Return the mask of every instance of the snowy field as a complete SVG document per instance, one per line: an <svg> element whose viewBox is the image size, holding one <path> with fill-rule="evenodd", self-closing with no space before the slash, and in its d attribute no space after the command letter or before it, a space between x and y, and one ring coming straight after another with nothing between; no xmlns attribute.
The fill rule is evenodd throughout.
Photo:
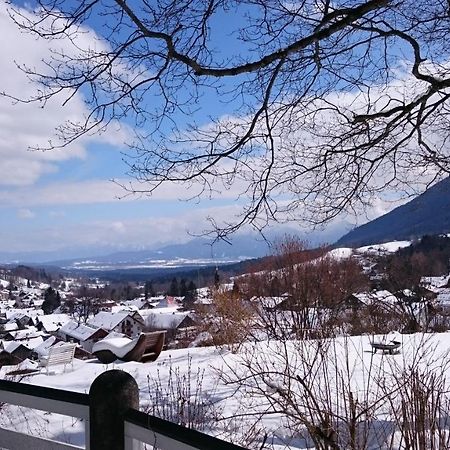
<svg viewBox="0 0 450 450"><path fill-rule="evenodd" d="M353 410L358 419L352 422L367 427L358 432L358 439L365 439L364 448L406 448L405 439L395 428L396 415L401 409L402 401L410 390L410 374L418 373L431 400L442 392L439 402L446 404L446 379L449 373L450 332L433 335L401 335L402 345L399 354L372 354L370 342L383 338L365 336L319 341L280 342L276 341L247 344L234 354L224 348L200 348L164 351L155 363L114 363L106 366L95 360L83 361L75 360L74 369L68 368L64 374L59 366L47 376L44 372L22 378L21 382L79 392L88 393L92 381L103 372L112 369L124 370L135 378L140 388L141 408L151 411L156 403L161 413L165 397L173 401L175 389L192 399L195 393L203 400L197 402L197 415L203 417L199 427L213 434L250 448L260 448L264 439L266 448L289 448L296 449L315 448L314 442L308 430L311 425L321 426L325 417L335 429L348 422ZM84 425L77 419L2 405L1 421L3 426L79 445L84 445ZM19 377L5 375L16 367L3 366L0 377L19 381ZM164 409L166 417L178 408L165 404ZM439 439L448 438L447 431ZM331 413L323 416L328 407Z"/></svg>

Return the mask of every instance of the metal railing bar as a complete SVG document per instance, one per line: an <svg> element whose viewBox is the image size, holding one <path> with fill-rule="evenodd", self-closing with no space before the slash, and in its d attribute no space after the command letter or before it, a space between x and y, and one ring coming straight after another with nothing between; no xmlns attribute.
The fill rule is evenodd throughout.
<svg viewBox="0 0 450 450"><path fill-rule="evenodd" d="M213 450L244 450L243 448L219 439L191 429L164 420L137 410L132 409L127 412L125 419L125 435L168 450L177 449L189 450L194 449Z"/></svg>
<svg viewBox="0 0 450 450"><path fill-rule="evenodd" d="M77 446L70 444L59 442L14 431L0 428L0 448L6 448L10 450L22 450L26 448L36 450L80 450L85 448L83 447Z"/></svg>
<svg viewBox="0 0 450 450"><path fill-rule="evenodd" d="M0 390L13 392L45 398L73 403L83 405L89 405L89 398L88 394L81 393L46 387L17 382L6 380L0 380Z"/></svg>
<svg viewBox="0 0 450 450"><path fill-rule="evenodd" d="M201 448L211 448L209 447L203 447L193 446L173 438L158 433L152 430L141 427L141 426L125 422L125 434L126 442L132 442L134 439L134 445L137 441L149 444L160 450L198 450ZM134 447L125 448L125 450L134 450Z"/></svg>
<svg viewBox="0 0 450 450"><path fill-rule="evenodd" d="M13 382L8 380L0 380L0 402L32 408L85 419L89 419L89 396L85 394L44 387Z"/></svg>
<svg viewBox="0 0 450 450"><path fill-rule="evenodd" d="M26 407L39 410L51 412L83 419L87 419L89 416L89 406L77 404L65 401L54 400L41 397L34 397L31 395L27 395L11 392L0 391L0 402Z"/></svg>

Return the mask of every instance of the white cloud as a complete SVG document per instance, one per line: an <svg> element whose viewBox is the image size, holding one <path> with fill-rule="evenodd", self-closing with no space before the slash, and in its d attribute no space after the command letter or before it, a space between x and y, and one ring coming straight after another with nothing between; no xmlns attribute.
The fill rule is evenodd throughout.
<svg viewBox="0 0 450 450"><path fill-rule="evenodd" d="M24 251L48 251L63 250L68 248L87 250L96 253L97 249L112 251L133 248L143 248L159 245L181 243L191 240L196 235L200 235L206 230L210 229L210 225L205 218L212 217L219 223L229 222L232 218L241 212L240 206L236 204L206 208L195 208L163 215L156 212L149 214L142 208L142 217L128 219L118 214L109 219L74 220L67 224L65 217L64 222L57 221L57 217L46 225L28 229L25 233L18 235L16 230L12 228L2 229L2 250L15 252ZM297 233L312 245L317 245L324 242L331 243L351 228L347 222L335 221L324 230L309 231L297 226L292 225L288 228L280 227L271 230L270 239L274 235L293 234Z"/></svg>
<svg viewBox="0 0 450 450"><path fill-rule="evenodd" d="M53 218L61 218L66 217L66 213L65 212L60 210L55 210L57 211L51 211L49 212L49 216Z"/></svg>
<svg viewBox="0 0 450 450"><path fill-rule="evenodd" d="M150 196L144 194L140 195L130 195L118 184L108 180L97 180L99 179L76 182L65 182L51 183L41 187L33 187L29 186L17 187L13 189L0 189L0 206L29 206L65 205L86 204L105 203L121 201L122 202L131 202L139 200L163 200L167 201L176 200L187 200L193 197L196 192L194 187L190 190L179 184L174 183L166 184L162 186ZM235 199L238 193L237 190L228 190L217 194L216 198L225 199ZM127 180L117 180L126 186Z"/></svg>
<svg viewBox="0 0 450 450"><path fill-rule="evenodd" d="M16 103L7 97L0 97L0 156L2 163L0 167L0 186L24 186L31 185L44 175L58 170L57 163L72 158L83 159L87 156L86 145L94 140L122 146L127 134L126 128L113 127L101 136L86 136L63 149L48 151L30 151L29 147L45 147L51 141L55 142L55 130L65 120L80 121L86 116L87 110L81 94L77 93L64 107L62 97L55 97L49 100L43 109L38 103ZM49 42L26 33L21 32L8 15L7 6L4 0L0 0L0 26L3 44L0 53L0 72L2 76L2 84L0 90L6 94L22 98L29 98L39 89L38 85L28 79L26 75L16 67L16 63L43 70L42 61L52 55ZM88 46L98 45L92 32L80 33L77 44ZM58 39L56 44L59 50L69 54L74 51L74 45L67 39ZM23 9L17 8L24 14L33 14Z"/></svg>
<svg viewBox="0 0 450 450"><path fill-rule="evenodd" d="M31 219L35 217L35 213L33 213L30 209L22 208L17 211L17 217L21 219L25 219L26 220Z"/></svg>
<svg viewBox="0 0 450 450"><path fill-rule="evenodd" d="M200 233L208 227L204 217L211 215L223 220L239 210L234 206L226 207L186 211L181 214L177 214L161 216L150 216L146 215L138 219L125 219L117 217L111 220L96 219L69 223L62 226L58 221L50 222L45 226L29 229L18 237L16 229L8 228L2 231L2 251L52 251L67 248L104 248L108 247L112 250L123 248L138 247L147 247L157 244L185 242L193 238L188 232Z"/></svg>

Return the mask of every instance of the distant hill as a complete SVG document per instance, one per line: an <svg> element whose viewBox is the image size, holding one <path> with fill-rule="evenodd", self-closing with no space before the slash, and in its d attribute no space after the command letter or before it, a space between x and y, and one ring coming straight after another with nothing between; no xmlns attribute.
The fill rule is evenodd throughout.
<svg viewBox="0 0 450 450"><path fill-rule="evenodd" d="M133 251L124 251L112 253L105 255L91 256L87 258L79 258L67 260L52 261L52 264L69 269L75 268L79 269L104 270L147 268L161 269L166 268L178 268L184 266L194 267L210 265L232 263L264 256L268 254L269 250L266 242L257 239L253 236L235 236L232 241L232 245L223 241L212 244L210 240L200 238L194 239L186 243L163 246L156 249Z"/></svg>
<svg viewBox="0 0 450 450"><path fill-rule="evenodd" d="M352 230L337 241L336 246L346 246L355 247L398 240L412 240L427 235L450 233L450 176L434 185L422 194L407 203L376 219Z"/></svg>
<svg viewBox="0 0 450 450"><path fill-rule="evenodd" d="M234 236L230 244L223 241L217 242L211 245L211 240L204 238L197 238L185 243L166 245L143 250L127 250L111 252L111 248L88 249L80 247L74 256L63 257L64 250L44 252L22 252L10 253L0 251L0 264L27 264L35 266L76 267L87 265L109 265L113 266L132 265L144 265L150 263L159 263L163 265L171 261L178 261L183 260L188 264L190 259L196 266L199 260L208 261L211 265L222 262L233 262L265 256L269 253L268 244L257 235L244 235ZM70 247L67 252L74 253Z"/></svg>

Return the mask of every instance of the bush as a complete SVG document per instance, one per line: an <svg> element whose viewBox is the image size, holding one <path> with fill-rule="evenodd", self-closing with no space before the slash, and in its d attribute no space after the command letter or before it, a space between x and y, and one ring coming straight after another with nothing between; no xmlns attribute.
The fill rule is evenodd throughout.
<svg viewBox="0 0 450 450"><path fill-rule="evenodd" d="M196 373L193 373L192 364L192 358L188 355L188 363L186 373L182 373L179 367L173 367L172 362L169 363L168 375L167 379L162 379L160 371L158 369L156 378L147 377L150 400L148 406L144 407L144 412L183 426L200 431L209 430L213 428L213 424L217 422L219 413L217 408L213 400L213 392L206 393L203 388L204 376L204 370L198 369Z"/></svg>

